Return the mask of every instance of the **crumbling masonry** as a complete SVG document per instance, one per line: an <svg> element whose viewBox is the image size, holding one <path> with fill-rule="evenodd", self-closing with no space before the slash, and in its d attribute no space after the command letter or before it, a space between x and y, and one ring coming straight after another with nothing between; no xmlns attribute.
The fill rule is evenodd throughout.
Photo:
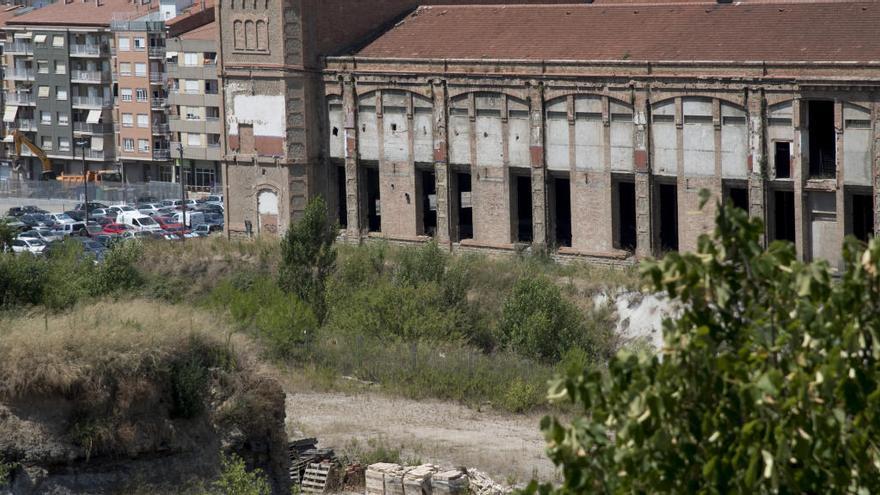
<svg viewBox="0 0 880 495"><path fill-rule="evenodd" d="M379 237L395 241L420 241L432 238L454 249L512 250L526 244L567 256L614 262L696 247L698 236L711 228L714 205L699 209L702 188L766 221L766 240L791 239L803 259L839 260L842 240L848 234L865 239L876 232L880 154L880 42L873 31L880 22L880 6L871 2L740 3L533 5L416 7L414 1L372 1L370 10L353 1L280 2L225 0L220 8L227 147L224 151L229 234L243 233L247 220L258 233L283 231L313 195L325 196L349 240Z"/></svg>

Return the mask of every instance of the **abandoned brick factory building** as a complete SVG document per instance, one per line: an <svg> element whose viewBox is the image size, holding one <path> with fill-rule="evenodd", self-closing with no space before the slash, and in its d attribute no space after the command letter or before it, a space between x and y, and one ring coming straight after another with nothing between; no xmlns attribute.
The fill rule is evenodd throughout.
<svg viewBox="0 0 880 495"><path fill-rule="evenodd" d="M313 196L324 195L349 240L377 237L398 241L435 240L454 249L512 250L522 244L551 249L559 255L613 261L695 248L699 235L711 229L715 207L699 208L702 188L766 221L766 240L793 240L802 259L838 260L845 235L867 238L876 231L880 153L880 3L839 1L621 3L455 2L328 0L221 0L218 12L221 30L226 131L224 164L229 232L244 232L246 220L256 232L282 232Z"/></svg>

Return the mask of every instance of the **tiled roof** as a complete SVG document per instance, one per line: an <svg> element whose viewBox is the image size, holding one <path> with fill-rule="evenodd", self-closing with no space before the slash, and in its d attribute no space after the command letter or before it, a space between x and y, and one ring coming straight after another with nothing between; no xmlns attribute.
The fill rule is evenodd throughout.
<svg viewBox="0 0 880 495"><path fill-rule="evenodd" d="M880 1L848 2L747 2L731 4L701 3L665 3L570 5L444 6L422 7L357 53L362 57L434 59L610 60L663 61L880 61Z"/></svg>
<svg viewBox="0 0 880 495"><path fill-rule="evenodd" d="M13 25L54 25L65 26L69 25L92 26L109 26L112 20L132 19L149 13L158 7L158 0L145 5L139 0L59 0L54 3L9 20L6 24Z"/></svg>
<svg viewBox="0 0 880 495"><path fill-rule="evenodd" d="M219 40L218 33L218 26L216 22L212 22L181 34L180 38L184 40L205 40L210 41Z"/></svg>
<svg viewBox="0 0 880 495"><path fill-rule="evenodd" d="M20 6L2 6L0 9L0 28L6 25L6 23L22 10Z"/></svg>

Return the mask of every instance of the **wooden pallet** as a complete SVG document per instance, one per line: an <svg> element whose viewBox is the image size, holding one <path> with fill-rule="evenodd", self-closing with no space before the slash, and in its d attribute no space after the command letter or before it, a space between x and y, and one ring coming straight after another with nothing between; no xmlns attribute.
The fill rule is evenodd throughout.
<svg viewBox="0 0 880 495"><path fill-rule="evenodd" d="M330 463L311 463L306 469L301 482L301 491L304 493L324 493L331 467Z"/></svg>

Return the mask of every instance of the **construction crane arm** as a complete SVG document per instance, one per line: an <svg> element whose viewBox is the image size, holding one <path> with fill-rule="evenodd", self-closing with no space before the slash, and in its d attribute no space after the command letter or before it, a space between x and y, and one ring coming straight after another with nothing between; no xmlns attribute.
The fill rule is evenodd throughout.
<svg viewBox="0 0 880 495"><path fill-rule="evenodd" d="M18 163L21 159L21 151L22 145L26 146L42 163L42 176L43 180L51 180L55 178L55 175L51 160L50 160L42 149L30 141L22 132L16 130L12 132L13 137L15 160Z"/></svg>

